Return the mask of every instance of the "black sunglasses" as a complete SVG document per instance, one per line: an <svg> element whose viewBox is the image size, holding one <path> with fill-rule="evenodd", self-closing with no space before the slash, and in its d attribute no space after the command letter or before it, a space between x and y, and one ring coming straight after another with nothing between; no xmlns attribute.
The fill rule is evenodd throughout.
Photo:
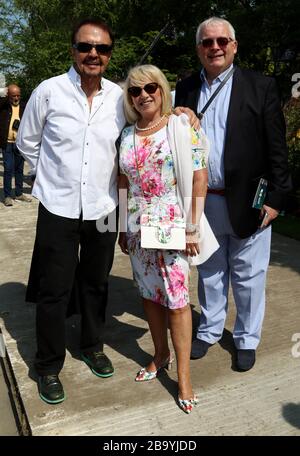
<svg viewBox="0 0 300 456"><path fill-rule="evenodd" d="M94 47L98 54L107 54L111 52L113 48L113 46L112 45L102 44L93 44L85 42L81 42L73 44L73 48L77 49L78 52L83 53L89 53Z"/></svg>
<svg viewBox="0 0 300 456"><path fill-rule="evenodd" d="M143 89L147 94L151 94L155 93L159 85L155 82L154 82L146 84L144 87L134 86L132 86L128 88L128 92L131 96L136 97L138 97L141 93Z"/></svg>
<svg viewBox="0 0 300 456"><path fill-rule="evenodd" d="M230 41L235 41L231 38L223 37L219 37L215 39L211 38L206 38L202 40L201 41L200 39L198 44L201 44L204 48L208 48L212 47L215 41L216 41L219 47L223 48L227 46Z"/></svg>

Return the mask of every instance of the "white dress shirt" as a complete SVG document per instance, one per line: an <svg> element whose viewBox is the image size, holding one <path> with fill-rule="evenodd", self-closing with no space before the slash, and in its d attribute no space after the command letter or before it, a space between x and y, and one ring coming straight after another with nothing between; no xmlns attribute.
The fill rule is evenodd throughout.
<svg viewBox="0 0 300 456"><path fill-rule="evenodd" d="M72 66L68 73L44 81L34 90L24 112L17 136L17 146L21 153L31 166L31 173L36 175L32 193L51 213L64 217L78 219L82 211L83 220L96 220L112 212L118 203L117 184L118 159L115 143L125 123L123 108L123 92L119 86L104 78L101 79L101 90L94 96L91 108L81 86L81 77Z"/></svg>

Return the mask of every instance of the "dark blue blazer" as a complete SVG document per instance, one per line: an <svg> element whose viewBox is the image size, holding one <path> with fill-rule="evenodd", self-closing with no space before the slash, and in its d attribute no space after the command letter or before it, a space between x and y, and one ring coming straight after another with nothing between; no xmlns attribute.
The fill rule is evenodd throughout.
<svg viewBox="0 0 300 456"><path fill-rule="evenodd" d="M227 120L224 150L225 187L225 194L229 215L234 232L241 238L247 238L256 231L259 223L259 210L251 208L253 200L259 180L262 176L268 180L268 190L265 202L268 206L280 210L284 207L287 194L292 187L287 161L287 148L285 138L285 122L281 107L275 80L253 71L236 68L233 77L233 82ZM197 108L201 85L200 73L198 72L176 84L175 106L186 106L197 112ZM213 149L209 152L213 155Z"/></svg>

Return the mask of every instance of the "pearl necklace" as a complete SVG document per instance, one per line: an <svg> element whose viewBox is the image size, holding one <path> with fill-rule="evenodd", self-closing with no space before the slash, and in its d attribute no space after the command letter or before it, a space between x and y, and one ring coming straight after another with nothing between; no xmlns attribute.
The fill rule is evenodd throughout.
<svg viewBox="0 0 300 456"><path fill-rule="evenodd" d="M153 125L149 127L143 128L138 127L137 122L135 123L135 127L137 131L146 131L156 128L162 121L165 117L165 115L163 115L159 120L159 121L154 124Z"/></svg>

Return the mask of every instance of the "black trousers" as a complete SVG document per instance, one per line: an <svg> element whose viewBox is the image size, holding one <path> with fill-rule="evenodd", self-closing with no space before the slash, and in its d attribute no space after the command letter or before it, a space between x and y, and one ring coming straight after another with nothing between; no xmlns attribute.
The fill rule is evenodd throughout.
<svg viewBox="0 0 300 456"><path fill-rule="evenodd" d="M75 280L80 303L81 323L81 336L80 347L83 352L102 350L103 346L103 329L107 303L108 277L112 266L117 232L108 232L100 233L96 227L96 221L82 221L82 219L71 219L55 215L46 210L44 206L40 203L38 215L35 249L33 256L32 266L37 283L36 298L37 303L36 318L37 353L35 363L36 371L40 375L58 374L63 366L65 355L65 319Z"/></svg>

